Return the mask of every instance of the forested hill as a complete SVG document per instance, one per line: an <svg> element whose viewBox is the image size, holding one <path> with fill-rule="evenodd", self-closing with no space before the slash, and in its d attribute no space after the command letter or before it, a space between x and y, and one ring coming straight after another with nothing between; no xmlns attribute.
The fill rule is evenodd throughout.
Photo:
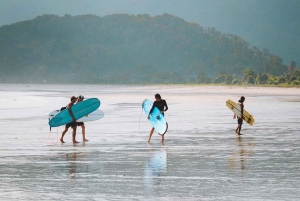
<svg viewBox="0 0 300 201"><path fill-rule="evenodd" d="M282 65L282 59L270 53L267 49L261 50L254 47L250 48L249 44L241 38L235 35L229 35L223 34L211 28L204 28L194 23L187 22L177 17L168 14L152 17L148 15L126 15L116 14L103 17L92 15L73 16L67 15L61 17L50 15L39 16L34 19L0 27L0 82L19 83L38 83L46 80L50 83L114 83L118 84L127 83L131 84L146 83L193 83L204 77L213 78L218 74L241 75L244 69L251 68L259 72L279 75L286 72L287 66Z"/></svg>

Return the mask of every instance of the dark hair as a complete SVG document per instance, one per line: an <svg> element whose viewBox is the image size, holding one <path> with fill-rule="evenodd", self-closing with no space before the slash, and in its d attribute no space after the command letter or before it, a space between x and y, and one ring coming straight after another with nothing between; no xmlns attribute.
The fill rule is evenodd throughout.
<svg viewBox="0 0 300 201"><path fill-rule="evenodd" d="M155 98L161 99L161 98L160 94L156 93L158 94L155 94Z"/></svg>
<svg viewBox="0 0 300 201"><path fill-rule="evenodd" d="M71 98L71 102L73 99L78 99L74 96L72 96Z"/></svg>
<svg viewBox="0 0 300 201"><path fill-rule="evenodd" d="M245 97L244 96L241 96L239 103L241 101L242 103L245 99Z"/></svg>

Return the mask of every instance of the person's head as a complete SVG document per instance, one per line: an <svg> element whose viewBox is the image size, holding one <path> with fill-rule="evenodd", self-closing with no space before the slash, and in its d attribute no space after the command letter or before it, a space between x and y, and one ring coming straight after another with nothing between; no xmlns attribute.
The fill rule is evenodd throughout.
<svg viewBox="0 0 300 201"><path fill-rule="evenodd" d="M245 101L245 97L243 96L242 95L239 102L243 103Z"/></svg>
<svg viewBox="0 0 300 201"><path fill-rule="evenodd" d="M79 95L78 98L78 102L80 102L84 100L84 96L83 95Z"/></svg>
<svg viewBox="0 0 300 201"><path fill-rule="evenodd" d="M71 102L74 103L76 102L77 98L74 96L71 97Z"/></svg>
<svg viewBox="0 0 300 201"><path fill-rule="evenodd" d="M158 100L156 101L161 100L161 98L160 94L156 93L158 94L155 94L155 99Z"/></svg>

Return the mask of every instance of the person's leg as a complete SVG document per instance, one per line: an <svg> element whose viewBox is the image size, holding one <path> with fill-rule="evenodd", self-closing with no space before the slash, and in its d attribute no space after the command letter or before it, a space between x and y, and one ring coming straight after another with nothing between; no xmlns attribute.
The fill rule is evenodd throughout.
<svg viewBox="0 0 300 201"><path fill-rule="evenodd" d="M164 142L164 135L162 135L162 145Z"/></svg>
<svg viewBox="0 0 300 201"><path fill-rule="evenodd" d="M238 135L243 135L241 133L242 125L243 124L239 124L239 130Z"/></svg>
<svg viewBox="0 0 300 201"><path fill-rule="evenodd" d="M82 130L83 142L89 141L85 138L85 125L83 125L85 124L81 125Z"/></svg>
<svg viewBox="0 0 300 201"><path fill-rule="evenodd" d="M150 132L149 138L148 141L149 143L154 132L154 127L153 127Z"/></svg>
<svg viewBox="0 0 300 201"><path fill-rule="evenodd" d="M238 124L238 126L236 130L236 134L239 134L240 130L240 124Z"/></svg>
<svg viewBox="0 0 300 201"><path fill-rule="evenodd" d="M237 135L238 134L239 136L240 130L240 119L238 117L237 120L238 125L235 131Z"/></svg>
<svg viewBox="0 0 300 201"><path fill-rule="evenodd" d="M62 133L60 140L62 143L66 143L63 141L64 136L68 130L68 127L66 126L64 131Z"/></svg>
<svg viewBox="0 0 300 201"><path fill-rule="evenodd" d="M240 117L238 120L238 126L237 133L238 135L242 135L241 132L242 125L243 121Z"/></svg>
<svg viewBox="0 0 300 201"><path fill-rule="evenodd" d="M76 133L77 125L76 125L72 127L73 130L72 135L72 139L73 143L78 143L80 142L76 141Z"/></svg>

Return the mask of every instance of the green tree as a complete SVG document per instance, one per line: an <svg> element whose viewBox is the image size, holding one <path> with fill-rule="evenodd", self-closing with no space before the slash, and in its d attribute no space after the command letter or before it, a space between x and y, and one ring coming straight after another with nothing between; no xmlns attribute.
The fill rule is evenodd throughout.
<svg viewBox="0 0 300 201"><path fill-rule="evenodd" d="M256 75L254 69L252 69L246 68L248 69L244 69L243 72L243 76L246 78L251 77L249 76L256 77Z"/></svg>
<svg viewBox="0 0 300 201"><path fill-rule="evenodd" d="M255 78L253 76L249 76L247 82L250 84L255 84Z"/></svg>
<svg viewBox="0 0 300 201"><path fill-rule="evenodd" d="M261 81L261 76L262 76L261 72L258 72L258 75L257 75L255 80L255 84L261 84L260 79Z"/></svg>
<svg viewBox="0 0 300 201"><path fill-rule="evenodd" d="M291 76L296 76L300 77L300 70L298 69L294 70L291 74Z"/></svg>
<svg viewBox="0 0 300 201"><path fill-rule="evenodd" d="M281 84L288 82L287 81L285 77L281 77L278 79L278 83Z"/></svg>
<svg viewBox="0 0 300 201"><path fill-rule="evenodd" d="M264 73L264 74L261 75L259 79L259 83L261 84L265 84L268 80L269 76L268 75Z"/></svg>

